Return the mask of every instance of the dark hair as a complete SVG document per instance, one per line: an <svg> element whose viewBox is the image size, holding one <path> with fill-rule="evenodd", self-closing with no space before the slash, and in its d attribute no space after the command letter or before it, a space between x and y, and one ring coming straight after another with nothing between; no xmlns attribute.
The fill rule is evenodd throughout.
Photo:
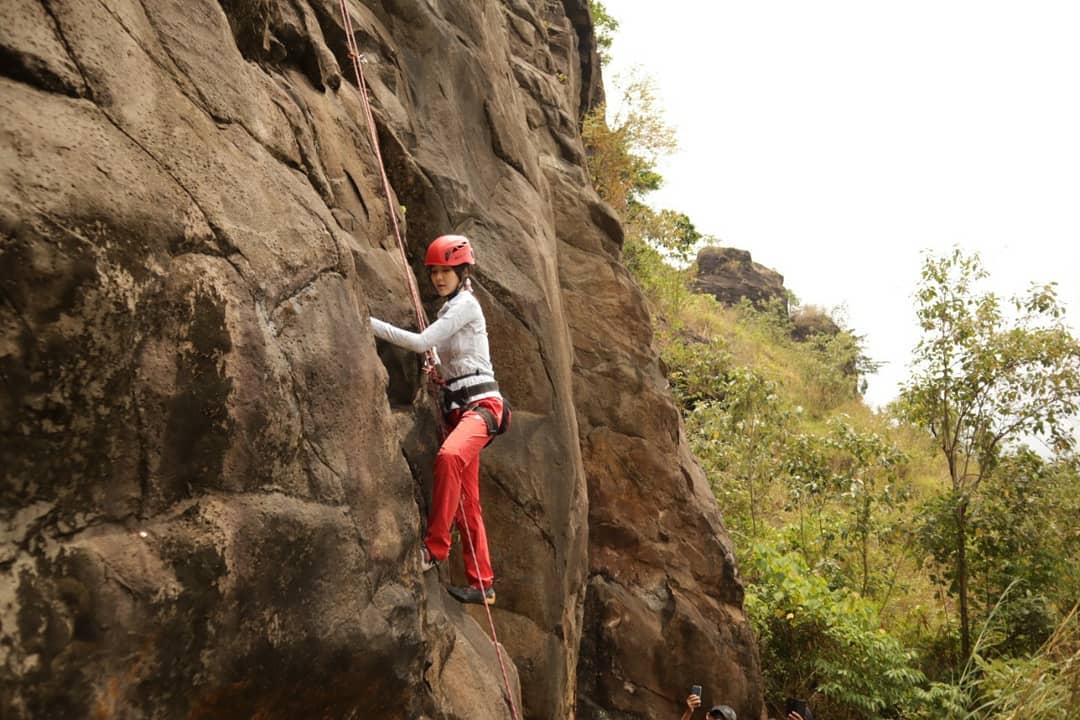
<svg viewBox="0 0 1080 720"><path fill-rule="evenodd" d="M707 712L706 717L715 720L737 720L737 716L734 710L730 707L726 705L719 705L713 707Z"/></svg>
<svg viewBox="0 0 1080 720"><path fill-rule="evenodd" d="M449 266L455 273L460 281L463 281L465 277L471 275L471 271L472 265L465 263L457 265ZM448 267L446 266L429 266L427 267L429 277L434 267Z"/></svg>

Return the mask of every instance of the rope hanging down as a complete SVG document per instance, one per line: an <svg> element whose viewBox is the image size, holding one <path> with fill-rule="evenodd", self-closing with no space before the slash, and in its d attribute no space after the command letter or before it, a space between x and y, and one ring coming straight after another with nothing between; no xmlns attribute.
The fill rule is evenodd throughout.
<svg viewBox="0 0 1080 720"><path fill-rule="evenodd" d="M407 253L391 198L391 190L380 149L362 66L363 61L356 42L351 17L347 8L346 0L339 0L348 49L348 53L351 58L372 146L379 168L388 210L392 223L420 332L428 327L418 288L409 265ZM503 659L490 607L483 601L492 636L492 640L500 666L506 692L506 698L513 720L517 720L518 716L505 663ZM476 576L480 578L480 568L471 536L466 524L462 522L470 551L476 564ZM433 352L429 350L425 355L425 370L430 376L435 372L437 361ZM463 501L459 496L459 510L464 518Z"/></svg>
<svg viewBox="0 0 1080 720"><path fill-rule="evenodd" d="M492 640L498 658L506 692L506 699L509 705L513 719L517 720L517 713L506 667L502 657L500 646L497 637L490 607L487 603L485 597L482 603L485 609L492 634ZM474 559L476 575L481 580L481 593L483 596L486 590L483 586L483 580L481 576L479 563L468 526L466 522L462 522L469 548ZM463 501L459 496L459 508L464 520L464 514Z"/></svg>
<svg viewBox="0 0 1080 720"><path fill-rule="evenodd" d="M423 311L423 304L420 300L420 291L416 284L416 280L409 268L408 255L405 251L405 242L402 238L401 228L397 223L397 213L390 195L390 180L387 176L386 164L382 163L382 152L379 148L379 135L375 128L375 117L372 113L372 107L367 98L367 84L364 80L363 57L360 53L360 47L356 45L356 35L352 28L352 18L346 5L346 0L339 0L342 22L345 27L345 36L352 62L352 68L356 75L356 85L360 90L360 97L364 110L364 120L367 124L367 130L382 180L382 194L387 198L387 211L394 229L394 238L397 242L397 249L401 253L402 265L405 270L405 278L416 315L416 322L421 332L428 327L428 316ZM424 369L437 385L438 380L434 373L438 363L434 353L430 350L424 354Z"/></svg>

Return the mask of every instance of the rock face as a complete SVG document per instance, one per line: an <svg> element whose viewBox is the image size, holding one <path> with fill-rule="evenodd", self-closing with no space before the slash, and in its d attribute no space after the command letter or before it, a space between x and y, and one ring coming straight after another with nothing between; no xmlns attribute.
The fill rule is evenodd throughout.
<svg viewBox="0 0 1080 720"><path fill-rule="evenodd" d="M783 283L783 276L771 269L752 261L749 251L732 248L707 247L700 250L697 259L698 273L694 287L695 292L712 295L720 302L729 305L737 304L742 298L747 298L755 305L761 307L774 298L782 301L785 315L788 309L786 292Z"/></svg>
<svg viewBox="0 0 1080 720"><path fill-rule="evenodd" d="M791 337L797 341L803 342L816 335L834 336L843 331L824 309L811 305L799 307L791 314L792 326Z"/></svg>
<svg viewBox="0 0 1080 720"><path fill-rule="evenodd" d="M408 326L411 310L379 176L334 0L9 0L0 7L0 648L0 702L6 718L508 718L499 666L481 614L450 602L441 585L463 580L459 559L439 578L419 573L417 550L437 433L414 357L372 341L369 313ZM655 355L642 299L620 261L619 221L588 186L577 122L602 91L585 0L477 0L446 3L349 1L396 209L402 208L414 272L427 240L445 231L469 234L478 248L480 287L499 381L516 408L513 430L485 451L481 483L500 599L494 611L518 708L529 718L674 716L689 683L706 685L706 702L726 700L744 717L761 717L760 679L738 579L719 512L687 447Z"/></svg>

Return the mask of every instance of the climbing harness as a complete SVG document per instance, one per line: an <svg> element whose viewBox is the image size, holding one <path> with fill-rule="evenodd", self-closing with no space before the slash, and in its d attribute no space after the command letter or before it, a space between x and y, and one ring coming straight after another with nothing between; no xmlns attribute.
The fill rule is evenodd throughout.
<svg viewBox="0 0 1080 720"><path fill-rule="evenodd" d="M489 381L470 386L465 386L457 390L453 390L449 389L449 382L443 389L443 407L444 413L450 411L452 404L462 408L467 408L472 398L485 393L497 391L499 387L497 382L493 381Z"/></svg>
<svg viewBox="0 0 1080 720"><path fill-rule="evenodd" d="M478 406L470 408L484 419L490 438L487 445L494 441L495 436L502 435L509 429L512 413L508 400L504 396L503 401L503 410L500 417L496 418L494 414L488 409L482 406Z"/></svg>
<svg viewBox="0 0 1080 720"><path fill-rule="evenodd" d="M352 62L373 150L379 166L386 201L419 328L421 332L428 327L418 288L409 265L407 253L391 198L391 189L381 152L362 67L364 60L357 45L351 17L348 11L346 0L339 0L348 49L348 54ZM484 605L491 632L493 645L499 662L506 692L506 698L513 720L519 720L505 663L503 659L490 607L485 600ZM433 385L444 386L445 382L439 377L437 356L432 349L425 353L424 371ZM475 563L477 579L481 577L479 563L467 524L463 522L467 542ZM459 510L464 519L464 501L459 495ZM508 423L509 413L504 411L501 426ZM441 433L446 434L444 424L440 421ZM491 425L486 416L482 415L490 429Z"/></svg>

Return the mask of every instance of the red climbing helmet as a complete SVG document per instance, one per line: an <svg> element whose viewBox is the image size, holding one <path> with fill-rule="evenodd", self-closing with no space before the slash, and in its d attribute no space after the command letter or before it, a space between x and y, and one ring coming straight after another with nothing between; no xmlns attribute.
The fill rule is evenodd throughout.
<svg viewBox="0 0 1080 720"><path fill-rule="evenodd" d="M464 235L443 235L432 241L427 250L425 261L425 266L456 266L466 264L471 265L475 263L470 242Z"/></svg>

